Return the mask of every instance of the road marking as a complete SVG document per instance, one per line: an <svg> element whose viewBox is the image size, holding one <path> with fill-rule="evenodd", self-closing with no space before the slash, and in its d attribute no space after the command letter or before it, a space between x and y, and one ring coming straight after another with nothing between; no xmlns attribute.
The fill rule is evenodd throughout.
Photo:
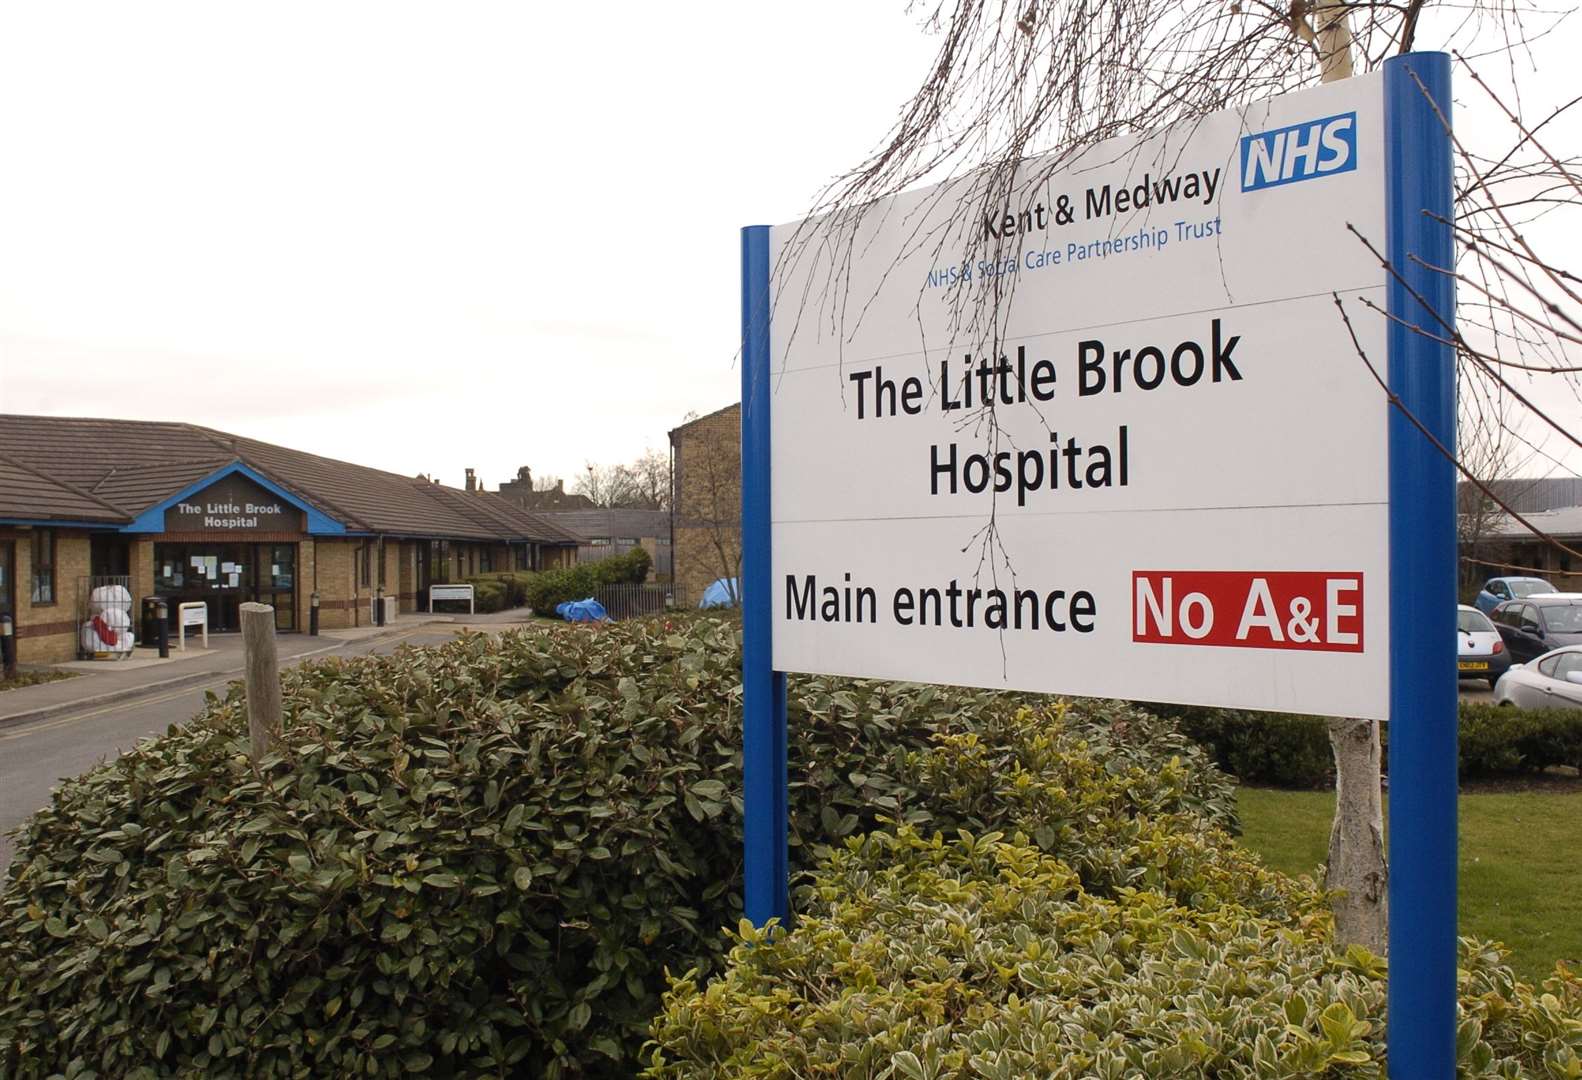
<svg viewBox="0 0 1582 1080"><path fill-rule="evenodd" d="M0 736L0 742L24 738L30 735L56 729L109 713L150 705L160 704L219 687L236 680L237 676L223 675L209 681L190 685L163 695L136 698L121 704L113 704L86 712L72 714L49 721L43 721ZM376 646L400 642L420 632L417 628L400 634L377 639L372 643ZM355 646L359 642L347 642L346 647ZM337 651L338 647L319 654Z"/></svg>

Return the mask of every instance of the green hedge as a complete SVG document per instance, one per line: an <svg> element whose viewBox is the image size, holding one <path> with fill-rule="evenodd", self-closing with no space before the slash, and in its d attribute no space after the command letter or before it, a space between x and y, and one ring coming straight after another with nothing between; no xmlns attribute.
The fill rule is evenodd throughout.
<svg viewBox="0 0 1582 1080"><path fill-rule="evenodd" d="M0 1075L15 1080L53 1075L255 1077L319 1075L631 1076L667 972L717 966L740 906L740 637L733 621L678 616L671 632L656 620L631 621L594 636L555 626L497 636L471 635L438 649L309 664L283 674L287 744L254 773L239 687L185 724L58 788L50 805L25 824L0 902ZM1237 850L1220 826L1234 826L1231 783L1169 724L1120 704L1092 703L1035 714L1007 694L827 678L793 678L789 692L792 867L810 869L825 846L893 819L945 830L1027 828L1100 896L1153 885L1195 908L1232 905L1275 918L1314 917L1321 900Z"/></svg>
<svg viewBox="0 0 1582 1080"><path fill-rule="evenodd" d="M525 607L527 585L535 575L528 571L498 571L467 577L465 583L474 584L477 611L495 611ZM485 608L482 593L485 589L498 594L490 599L490 606Z"/></svg>
<svg viewBox="0 0 1582 1080"><path fill-rule="evenodd" d="M1333 785L1334 769L1325 720L1321 717L1149 704L1147 710L1174 721L1186 735L1206 748L1220 766L1245 782L1291 788L1323 788ZM1519 710L1490 703L1463 701L1459 707L1459 768L1462 778L1484 778L1529 774L1558 765L1582 769L1582 710ZM1382 727L1384 764L1388 765L1388 723Z"/></svg>
<svg viewBox="0 0 1582 1080"><path fill-rule="evenodd" d="M552 616L557 605L563 602L588 598L607 585L644 582L652 563L646 549L638 547L623 555L611 557L597 562L581 563L569 568L544 571L533 575L526 587L526 603L541 615Z"/></svg>
<svg viewBox="0 0 1582 1080"><path fill-rule="evenodd" d="M588 598L607 585L645 581L652 565L648 551L639 547L623 555L567 568L536 572L524 571L502 571L473 575L463 580L475 587L475 609L480 612L494 612L522 607L532 607L538 614L553 615L555 606L564 601Z"/></svg>
<svg viewBox="0 0 1582 1080"><path fill-rule="evenodd" d="M649 1080L782 1080L819 1075L849 1080L1125 1077L1383 1077L1385 1068L1386 964L1362 949L1336 953L1322 921L1276 919L1230 907L1194 909L1146 887L1111 899L1095 896L1068 866L1039 852L1024 836L925 837L905 828L854 840L822 867L802 895L801 914L792 933L763 933L743 924L723 976L706 983L695 971L673 981L647 1051ZM1458 973L1458 1075L1549 1078L1576 1074L1582 1054L1582 981L1560 969L1541 994L1517 981L1498 953L1463 939Z"/></svg>

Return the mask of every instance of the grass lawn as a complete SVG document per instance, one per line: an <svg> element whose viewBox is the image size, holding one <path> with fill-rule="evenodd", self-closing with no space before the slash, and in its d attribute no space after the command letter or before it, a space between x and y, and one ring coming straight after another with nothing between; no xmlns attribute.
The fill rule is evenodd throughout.
<svg viewBox="0 0 1582 1080"><path fill-rule="evenodd" d="M1522 977L1536 982L1549 973L1556 959L1582 964L1582 793L1520 792L1463 794L1460 799L1459 932L1504 943L1511 951L1510 962ZM1298 792L1242 787L1237 794L1245 830L1241 842L1275 868L1290 873L1317 873L1325 858L1334 801L1333 792Z"/></svg>

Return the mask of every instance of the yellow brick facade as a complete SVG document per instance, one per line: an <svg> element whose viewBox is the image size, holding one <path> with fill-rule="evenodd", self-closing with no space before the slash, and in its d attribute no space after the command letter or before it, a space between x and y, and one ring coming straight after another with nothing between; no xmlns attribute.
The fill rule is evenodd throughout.
<svg viewBox="0 0 1582 1080"><path fill-rule="evenodd" d="M90 543L86 532L54 529L54 594L52 602L35 604L32 600L33 565L32 552L34 530L25 528L0 528L0 543L13 545L14 579L11 583L15 634L19 661L23 663L54 663L75 659L84 597L80 593L80 584L89 574Z"/></svg>
<svg viewBox="0 0 1582 1080"><path fill-rule="evenodd" d="M733 405L673 430L670 434L674 458L675 520L673 543L674 577L684 603L695 606L709 584L718 578L739 576L741 553L740 514L741 495L740 448L741 406Z"/></svg>

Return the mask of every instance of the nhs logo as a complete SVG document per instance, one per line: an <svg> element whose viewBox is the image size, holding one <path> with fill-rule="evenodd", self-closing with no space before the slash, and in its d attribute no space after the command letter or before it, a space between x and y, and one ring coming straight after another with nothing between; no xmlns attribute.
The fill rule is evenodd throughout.
<svg viewBox="0 0 1582 1080"><path fill-rule="evenodd" d="M1252 191L1353 170L1356 166L1356 113L1352 112L1246 136L1241 139L1241 191Z"/></svg>

